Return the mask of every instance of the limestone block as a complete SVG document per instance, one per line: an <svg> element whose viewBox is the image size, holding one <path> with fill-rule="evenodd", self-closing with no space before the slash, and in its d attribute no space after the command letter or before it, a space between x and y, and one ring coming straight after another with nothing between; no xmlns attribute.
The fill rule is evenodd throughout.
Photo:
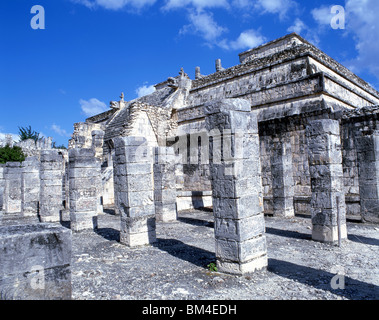
<svg viewBox="0 0 379 320"><path fill-rule="evenodd" d="M100 204L101 191L102 187L101 174L101 167L100 162L95 156L95 151L92 149L69 149L69 156L68 172L69 180L69 193L71 228L76 232L87 229L97 229L97 213L103 209L99 208Z"/></svg>
<svg viewBox="0 0 379 320"><path fill-rule="evenodd" d="M71 299L71 272L70 268L71 260L71 231L58 225L42 223L33 225L6 226L0 227L0 294L3 299L12 300L67 300Z"/></svg>
<svg viewBox="0 0 379 320"><path fill-rule="evenodd" d="M22 198L21 209L24 216L37 216L39 208L40 186L40 174L39 161L37 157L28 157L22 164L21 189L21 196Z"/></svg>
<svg viewBox="0 0 379 320"><path fill-rule="evenodd" d="M22 208L21 179L22 171L20 162L8 162L5 167L4 174L5 185L4 190L4 198L3 209L6 214L10 214L21 213Z"/></svg>
<svg viewBox="0 0 379 320"><path fill-rule="evenodd" d="M257 127L256 115L251 113L250 103L239 99L229 99L205 104L204 111L206 118L206 127L208 131L217 131L213 134L209 133L213 138L210 143L210 170L212 185L213 208L215 220L216 256L219 270L226 273L241 274L252 272L267 266L267 254L263 214L263 206L261 172L258 137L252 135L249 131L249 126ZM221 136L226 131L228 140ZM228 136L229 132L233 132L236 134ZM253 148L259 151L254 153Z"/></svg>
<svg viewBox="0 0 379 320"><path fill-rule="evenodd" d="M317 241L332 242L338 240L338 234L337 221L340 220L340 230L346 230L346 210L343 178L342 159L342 153L339 143L339 122L334 120L326 119L310 121L306 129L308 140L309 159L312 195L311 200L312 228L312 239ZM345 232L341 232L341 240L348 238Z"/></svg>
<svg viewBox="0 0 379 320"><path fill-rule="evenodd" d="M0 164L0 211L4 210L3 209L3 207L4 199L3 201L4 195L4 189L5 185L4 174L5 164Z"/></svg>

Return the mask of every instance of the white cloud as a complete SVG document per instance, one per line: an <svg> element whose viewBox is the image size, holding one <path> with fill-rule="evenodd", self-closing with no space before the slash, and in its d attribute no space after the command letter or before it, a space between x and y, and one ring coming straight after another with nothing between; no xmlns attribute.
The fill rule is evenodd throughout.
<svg viewBox="0 0 379 320"><path fill-rule="evenodd" d="M190 6L195 8L199 11L200 11L206 8L216 8L214 7L228 8L229 4L227 0L168 0L164 6L163 9L168 10L181 8L188 7Z"/></svg>
<svg viewBox="0 0 379 320"><path fill-rule="evenodd" d="M294 32L305 37L308 41L316 46L319 46L320 42L319 33L318 35L319 31L318 29L312 29L307 26L301 19L297 18L296 19L293 24L286 30L289 32Z"/></svg>
<svg viewBox="0 0 379 320"><path fill-rule="evenodd" d="M287 31L292 33L293 32L298 33L296 34L301 34L302 32L303 31L307 29L307 27L303 21L301 19L297 18L292 26L287 29Z"/></svg>
<svg viewBox="0 0 379 320"><path fill-rule="evenodd" d="M156 91L154 85L149 86L145 85L144 85L140 87L136 90L138 97L139 98L148 95Z"/></svg>
<svg viewBox="0 0 379 320"><path fill-rule="evenodd" d="M296 5L296 4L297 3L292 0L258 0L255 6L258 10L259 9L263 10L263 13L279 14L279 17L282 18L286 15L288 11Z"/></svg>
<svg viewBox="0 0 379 320"><path fill-rule="evenodd" d="M313 9L311 12L312 15L315 20L321 25L330 25L332 19L334 15L331 12L331 6L321 6L323 7Z"/></svg>
<svg viewBox="0 0 379 320"><path fill-rule="evenodd" d="M229 42L226 40L221 41L219 45L225 49L239 50L248 49L254 48L266 42L266 38L259 33L258 31L252 29L242 32L240 35L235 41L231 41Z"/></svg>
<svg viewBox="0 0 379 320"><path fill-rule="evenodd" d="M109 109L105 103L100 101L95 98L91 99L87 101L82 99L81 98L79 102L82 110L86 116L90 117L95 115L100 114L108 110Z"/></svg>
<svg viewBox="0 0 379 320"><path fill-rule="evenodd" d="M63 129L59 126L55 124L54 123L51 127L51 129L59 135L65 137L71 137L71 136L67 131Z"/></svg>
<svg viewBox="0 0 379 320"><path fill-rule="evenodd" d="M227 31L227 29L217 24L213 17L213 14L209 13L201 12L196 12L192 11L189 15L190 24L185 26L181 29L180 34L192 33L198 34L203 38L210 44L213 44L216 39L220 37L223 33Z"/></svg>
<svg viewBox="0 0 379 320"><path fill-rule="evenodd" d="M150 6L154 4L157 0L72 0L73 2L78 3L84 5L89 8L94 9L92 8L102 7L106 9L113 10L117 10L122 9L128 6L136 9L140 9L146 6Z"/></svg>
<svg viewBox="0 0 379 320"><path fill-rule="evenodd" d="M18 134L8 133L0 133L0 143L3 139L4 141L7 135L11 135L13 139L14 142L18 142L19 140L19 136Z"/></svg>
<svg viewBox="0 0 379 320"><path fill-rule="evenodd" d="M379 79L379 65L378 61L379 53L379 20L377 16L379 9L379 1L375 0L347 0L345 8L346 12L346 31L353 35L356 43L356 49L358 53L357 58L350 62L359 70L367 69Z"/></svg>
<svg viewBox="0 0 379 320"><path fill-rule="evenodd" d="M356 46L357 54L356 58L345 62L352 71L358 73L364 70L368 70L379 79L379 66L378 62L379 50L379 20L376 15L379 11L379 1L375 0L345 0L345 9L346 19L345 30L337 30L334 32L341 32L344 36L349 35L353 36ZM329 27L332 31L331 20L336 15L331 13L331 6L324 6L312 10L313 17L321 27Z"/></svg>

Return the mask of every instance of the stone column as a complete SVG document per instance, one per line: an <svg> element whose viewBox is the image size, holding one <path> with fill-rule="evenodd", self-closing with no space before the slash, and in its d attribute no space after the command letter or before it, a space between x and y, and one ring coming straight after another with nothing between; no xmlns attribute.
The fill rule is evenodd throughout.
<svg viewBox="0 0 379 320"><path fill-rule="evenodd" d="M114 139L115 152L114 165L115 207L116 205L116 212L120 214L121 218L120 242L130 247L136 247L150 244L156 241L156 221L154 201L153 178L153 161L152 148L145 146L146 139L141 137L123 137Z"/></svg>
<svg viewBox="0 0 379 320"><path fill-rule="evenodd" d="M34 156L35 157L27 157L25 161L22 164L22 179L21 183L22 193L22 212L24 216L33 216L37 217L39 208L40 186L40 165L38 157Z"/></svg>
<svg viewBox="0 0 379 320"><path fill-rule="evenodd" d="M105 132L101 130L94 130L91 132L92 136L92 148L95 152L95 156L101 160L103 157L103 148L104 138Z"/></svg>
<svg viewBox="0 0 379 320"><path fill-rule="evenodd" d="M212 185L213 208L215 221L216 257L219 271L239 275L250 273L266 267L268 263L264 221L259 141L257 117L251 112L251 107L248 101L240 99L227 99L206 104L204 108L206 116L206 127L210 136L210 166Z"/></svg>
<svg viewBox="0 0 379 320"><path fill-rule="evenodd" d="M154 150L155 154L154 165L154 198L157 221L166 222L174 221L177 219L176 200L177 195L176 190L175 163L175 156L173 148L161 147L156 147Z"/></svg>
<svg viewBox="0 0 379 320"><path fill-rule="evenodd" d="M343 185L343 174L342 161L341 142L339 122L335 120L326 119L309 121L306 131L308 142L308 152L311 180L312 200L311 198L312 230L312 239L317 241L326 242L334 242L338 241L338 219L340 222L341 240L347 238L346 221L346 210L345 197Z"/></svg>
<svg viewBox="0 0 379 320"><path fill-rule="evenodd" d="M4 174L5 164L0 164L0 213L3 209L4 195L4 189L5 185Z"/></svg>
<svg viewBox="0 0 379 320"><path fill-rule="evenodd" d="M62 200L62 181L64 173L64 163L63 156L56 150L42 150L40 157L40 207L39 214L41 222L59 222L61 219L61 210L63 209Z"/></svg>
<svg viewBox="0 0 379 320"><path fill-rule="evenodd" d="M87 229L96 229L97 227L98 194L99 188L98 186L101 185L101 165L99 160L95 157L95 153L93 149L69 149L69 161L68 165L69 175L70 212L71 228L72 230L77 232Z"/></svg>
<svg viewBox="0 0 379 320"><path fill-rule="evenodd" d="M5 167L4 174L5 185L4 190L4 197L3 210L5 214L10 214L21 213L22 208L21 207L21 181L22 167L21 169L22 164L19 162L8 162Z"/></svg>
<svg viewBox="0 0 379 320"><path fill-rule="evenodd" d="M93 130L92 133L92 149L93 149L95 153L95 157L99 159L100 163L104 162L103 161L103 150L104 138L105 132L102 130ZM104 193L102 179L101 179L99 184L97 185L98 189L97 193L98 195L98 199L97 214L103 214L104 212L103 203Z"/></svg>
<svg viewBox="0 0 379 320"><path fill-rule="evenodd" d="M288 134L283 134L282 138L274 138L272 149L271 158L272 187L273 195L273 206L274 216L290 217L294 216L294 183L293 176L292 157L291 142Z"/></svg>
<svg viewBox="0 0 379 320"><path fill-rule="evenodd" d="M361 210L362 220L366 222L379 223L379 131L376 130L371 133L364 133L360 131L355 137L356 143L357 156L359 173L359 186Z"/></svg>

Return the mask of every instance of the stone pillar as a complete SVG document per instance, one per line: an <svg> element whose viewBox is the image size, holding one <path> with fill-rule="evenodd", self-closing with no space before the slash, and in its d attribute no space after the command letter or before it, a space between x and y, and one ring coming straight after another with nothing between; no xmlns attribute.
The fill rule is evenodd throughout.
<svg viewBox="0 0 379 320"><path fill-rule="evenodd" d="M223 69L221 59L217 59L215 65L216 63L216 72L219 72L224 70L224 67Z"/></svg>
<svg viewBox="0 0 379 320"><path fill-rule="evenodd" d="M173 148L161 147L157 147L153 150L155 151L154 168L154 198L157 221L166 222L174 221L177 219L176 200L177 193L176 192L175 161L175 156Z"/></svg>
<svg viewBox="0 0 379 320"><path fill-rule="evenodd" d="M95 153L93 149L69 149L69 162L68 166L69 174L70 213L71 227L72 230L77 232L87 229L96 229L97 227L98 194L99 188L98 186L101 185L101 165L99 160L95 157Z"/></svg>
<svg viewBox="0 0 379 320"><path fill-rule="evenodd" d="M291 142L288 134L283 134L282 138L274 138L272 147L271 160L272 186L273 196L273 210L274 216L290 217L294 217L294 185L293 174L292 159Z"/></svg>
<svg viewBox="0 0 379 320"><path fill-rule="evenodd" d="M8 162L5 167L4 174L5 185L4 190L4 197L3 210L5 214L10 214L21 213L22 208L21 207L21 181L22 167L21 169L22 164L19 162Z"/></svg>
<svg viewBox="0 0 379 320"><path fill-rule="evenodd" d="M58 150L42 150L40 157L40 207L39 214L41 222L60 222L61 218L61 210L63 209L62 200L62 183L64 172L64 162L63 157Z"/></svg>
<svg viewBox="0 0 379 320"><path fill-rule="evenodd" d="M334 242L338 241L338 219L340 222L341 240L347 238L346 221L346 210L345 197L343 185L343 174L342 161L341 142L339 122L335 120L326 119L309 121L306 131L308 142L308 156L310 169L312 197L311 202L312 226L312 239L317 241L326 242ZM338 205L337 197L340 200Z"/></svg>
<svg viewBox="0 0 379 320"><path fill-rule="evenodd" d="M0 226L0 294L1 300L71 300L71 230L65 228L60 225L41 223L32 225Z"/></svg>
<svg viewBox="0 0 379 320"><path fill-rule="evenodd" d="M263 209L263 205L258 128L257 118L251 111L251 107L248 101L240 99L226 99L207 104L204 108L206 116L206 127L210 136L210 166L212 185L213 208L215 221L216 257L219 271L239 275L250 273L267 267L268 262Z"/></svg>
<svg viewBox="0 0 379 320"><path fill-rule="evenodd" d="M379 223L379 131L378 130L366 134L360 131L355 137L356 143L357 155L359 174L359 188L362 220L366 222Z"/></svg>
<svg viewBox="0 0 379 320"><path fill-rule="evenodd" d="M22 197L22 212L24 216L33 216L37 217L39 208L40 186L40 165L38 157L34 156L35 157L27 157L26 159L22 164L22 179L21 183Z"/></svg>
<svg viewBox="0 0 379 320"><path fill-rule="evenodd" d="M5 185L4 174L5 164L0 164L0 213L3 209L4 195L4 189Z"/></svg>
<svg viewBox="0 0 379 320"><path fill-rule="evenodd" d="M201 71L200 67L196 67L195 70L195 80L201 79L202 78Z"/></svg>
<svg viewBox="0 0 379 320"><path fill-rule="evenodd" d="M95 157L99 159L100 163L104 162L103 161L103 150L104 138L105 132L102 130L93 130L92 133L92 149L93 149L95 153ZM97 214L102 214L104 213L103 206L103 201L104 193L102 179L101 179L99 184L97 185L98 189L97 193L98 195L98 199Z"/></svg>
<svg viewBox="0 0 379 320"><path fill-rule="evenodd" d="M153 178L153 161L152 148L145 146L146 139L141 137L124 137L114 139L115 152L114 165L115 206L116 212L120 214L121 220L120 242L130 247L136 247L150 244L156 242L156 221L154 201Z"/></svg>

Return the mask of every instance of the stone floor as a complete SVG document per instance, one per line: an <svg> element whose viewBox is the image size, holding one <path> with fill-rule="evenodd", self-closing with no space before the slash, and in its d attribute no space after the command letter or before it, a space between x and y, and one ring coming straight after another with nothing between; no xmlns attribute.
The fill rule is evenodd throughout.
<svg viewBox="0 0 379 320"><path fill-rule="evenodd" d="M240 277L210 272L206 265L215 262L213 221L212 212L206 211L180 212L178 222L157 225L157 234L158 242L152 246L135 249L131 249L119 243L119 217L109 213L99 216L99 228L96 232L88 231L73 234L72 271L72 298L76 300L256 300L302 300L379 299L379 226L348 222L349 240L343 243L341 247L311 241L311 223L309 217L301 216L286 219L280 218L266 217L266 224L269 264L268 269L249 276ZM339 273L343 275L345 289L332 289L332 280ZM15 222L7 219L6 224L11 224Z"/></svg>
<svg viewBox="0 0 379 320"><path fill-rule="evenodd" d="M130 249L118 243L119 217L108 214L99 217L99 228L96 232L84 232L73 236L72 277L73 299L90 299L186 300L215 300L286 299L379 299L379 294L379 230L378 226L348 223L349 239L341 247L324 244L311 241L310 219L306 217L298 217L287 219L266 217L266 226L268 246L269 266L267 271L243 277L231 276L208 271L207 265L215 261L213 219L211 212L202 211L180 212L178 223L158 224L157 229L158 242L154 246L137 249ZM331 281L339 272L344 274L345 289L334 290L331 285Z"/></svg>

